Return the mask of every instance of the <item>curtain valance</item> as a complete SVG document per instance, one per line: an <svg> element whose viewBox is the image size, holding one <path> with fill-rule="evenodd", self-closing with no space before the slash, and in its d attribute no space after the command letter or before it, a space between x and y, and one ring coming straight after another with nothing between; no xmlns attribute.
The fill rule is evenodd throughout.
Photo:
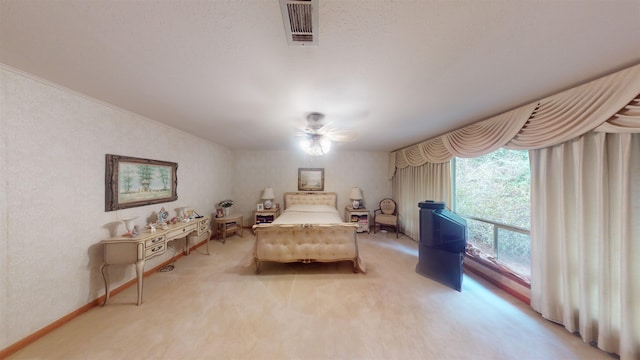
<svg viewBox="0 0 640 360"><path fill-rule="evenodd" d="M420 166L426 163L441 163L449 161L454 157L477 157L503 147L511 149L535 149L555 145L594 130L598 132L640 132L640 64L510 111L392 153L390 174L394 173L395 168L404 168L408 166Z"/></svg>

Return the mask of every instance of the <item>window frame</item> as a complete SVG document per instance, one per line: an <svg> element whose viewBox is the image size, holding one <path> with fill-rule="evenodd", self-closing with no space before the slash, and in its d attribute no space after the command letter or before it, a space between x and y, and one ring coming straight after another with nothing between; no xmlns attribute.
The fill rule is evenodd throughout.
<svg viewBox="0 0 640 360"><path fill-rule="evenodd" d="M527 235L530 240L530 229L520 227L495 221L485 219L477 216L457 212L457 158L454 157L451 161L451 184L452 194L451 199L452 205L451 209L457 214L463 218L490 224L493 228L491 241L496 261L499 265L495 264L490 261L475 255L467 253L466 256L471 257L479 263L490 268L495 271L516 281L525 286L530 287L530 274L521 274L514 270L510 269L508 265L500 261L499 244L499 230L505 230ZM502 267L509 269L505 271Z"/></svg>

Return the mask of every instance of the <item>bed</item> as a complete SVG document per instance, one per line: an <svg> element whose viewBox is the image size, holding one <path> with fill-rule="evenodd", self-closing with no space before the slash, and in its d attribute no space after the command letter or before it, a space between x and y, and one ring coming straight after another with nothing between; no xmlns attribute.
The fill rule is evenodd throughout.
<svg viewBox="0 0 640 360"><path fill-rule="evenodd" d="M343 222L337 210L337 194L329 192L289 192L284 194L284 207L282 215L269 224L258 224L253 226L255 241L252 257L256 269L256 273L260 273L260 265L264 262L278 262L282 263L301 262L305 263L349 261L353 262L353 271L366 273L365 266L359 255L357 240L356 236L357 224Z"/></svg>

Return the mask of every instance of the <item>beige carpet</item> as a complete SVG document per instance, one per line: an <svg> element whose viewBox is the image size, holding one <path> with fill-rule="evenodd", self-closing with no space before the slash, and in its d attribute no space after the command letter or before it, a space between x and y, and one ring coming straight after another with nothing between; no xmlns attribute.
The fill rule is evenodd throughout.
<svg viewBox="0 0 640 360"><path fill-rule="evenodd" d="M542 319L526 305L477 278L465 276L461 294L416 274L417 243L405 237L395 238L394 234L358 234L361 255L367 266L367 274L352 274L350 263L328 264L262 264L262 275L255 275L253 267L245 267L244 260L254 241L250 231L244 231L244 237L233 236L224 244L211 240L211 256L204 255L203 247L176 261L174 271L157 273L145 279L143 305L135 307L136 289L132 287L112 298L106 307L95 308L15 354L9 359L519 359L612 359L609 355L585 343L559 326Z"/></svg>

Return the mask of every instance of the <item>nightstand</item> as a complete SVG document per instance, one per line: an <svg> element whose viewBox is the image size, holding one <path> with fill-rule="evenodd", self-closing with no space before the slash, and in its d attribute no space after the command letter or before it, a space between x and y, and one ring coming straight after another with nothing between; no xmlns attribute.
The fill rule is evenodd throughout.
<svg viewBox="0 0 640 360"><path fill-rule="evenodd" d="M365 208L354 209L348 205L345 209L345 222L353 222L358 224L357 232L365 232L370 233L369 220L370 218L369 211Z"/></svg>
<svg viewBox="0 0 640 360"><path fill-rule="evenodd" d="M256 210L254 216L254 224L258 224L271 223L280 215L280 208L272 208L274 209L264 210Z"/></svg>
<svg viewBox="0 0 640 360"><path fill-rule="evenodd" d="M237 233L242 237L243 235L243 219L242 215L237 215L231 214L231 215L219 218L213 218L215 226L215 232L217 237L220 236L222 237L222 242L225 243L228 234Z"/></svg>

